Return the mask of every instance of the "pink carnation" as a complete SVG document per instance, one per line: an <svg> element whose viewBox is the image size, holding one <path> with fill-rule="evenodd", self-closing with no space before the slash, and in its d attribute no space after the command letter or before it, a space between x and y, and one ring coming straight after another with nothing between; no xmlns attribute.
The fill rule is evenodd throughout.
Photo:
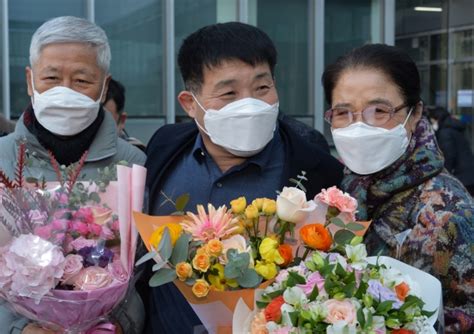
<svg viewBox="0 0 474 334"><path fill-rule="evenodd" d="M69 225L69 221L65 219L54 219L51 223L51 227L56 231L64 231L68 229Z"/></svg>
<svg viewBox="0 0 474 334"><path fill-rule="evenodd" d="M92 266L82 269L78 275L76 275L73 283L75 290L90 291L95 290L109 286L112 283L113 279L109 272L105 269L100 267Z"/></svg>
<svg viewBox="0 0 474 334"><path fill-rule="evenodd" d="M49 240L51 238L53 229L51 225L45 225L43 226L39 226L34 229L34 234L45 240Z"/></svg>
<svg viewBox="0 0 474 334"><path fill-rule="evenodd" d="M94 221L94 217L92 209L89 207L83 207L79 209L74 213L73 218L75 220L79 220L87 224L92 224Z"/></svg>
<svg viewBox="0 0 474 334"><path fill-rule="evenodd" d="M340 212L350 213L354 217L357 207L357 201L352 197L348 194L341 191L335 186L334 186L327 189L323 189L320 193L315 196L315 200L318 200L330 206L336 207Z"/></svg>
<svg viewBox="0 0 474 334"><path fill-rule="evenodd" d="M89 232L89 228L87 224L83 222L76 220L78 221L73 221L71 227L72 230L83 236L86 236Z"/></svg>

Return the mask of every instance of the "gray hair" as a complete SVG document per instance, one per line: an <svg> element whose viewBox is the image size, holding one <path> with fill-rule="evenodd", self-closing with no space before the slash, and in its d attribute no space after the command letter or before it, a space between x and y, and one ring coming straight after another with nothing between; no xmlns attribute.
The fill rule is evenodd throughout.
<svg viewBox="0 0 474 334"><path fill-rule="evenodd" d="M71 16L62 16L47 21L38 28L33 35L30 46L30 65L33 65L38 59L42 50L46 45L60 43L85 43L95 48L97 52L97 62L100 68L108 74L111 58L111 52L107 37L103 29L88 20Z"/></svg>

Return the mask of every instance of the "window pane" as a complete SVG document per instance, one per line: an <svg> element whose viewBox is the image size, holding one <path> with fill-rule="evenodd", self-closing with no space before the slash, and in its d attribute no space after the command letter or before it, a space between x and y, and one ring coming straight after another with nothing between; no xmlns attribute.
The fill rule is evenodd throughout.
<svg viewBox="0 0 474 334"><path fill-rule="evenodd" d="M214 0L202 0L198 1L194 0L175 0L175 38L176 56L184 38L185 38L190 34L202 27L207 25L216 23L218 20L218 3L220 7L222 1ZM176 96L180 91L184 90L184 84L180 73L178 64L176 62L175 79ZM177 121L188 120L186 114L177 101L176 103L176 109Z"/></svg>
<svg viewBox="0 0 474 334"><path fill-rule="evenodd" d="M312 118L312 111L308 107L308 32L309 28L308 21L308 1L304 0L291 1L281 0L258 0L256 12L257 26L267 33L275 44L278 54L278 59L275 74L280 103L280 110L293 116L304 117L310 116Z"/></svg>
<svg viewBox="0 0 474 334"><path fill-rule="evenodd" d="M352 1L340 0L325 1L325 62L326 66L332 63L339 57L345 54L354 48L372 42L376 42L380 37L380 11L378 6L378 1L368 0L356 0ZM329 124L325 121L325 134L326 138L331 138Z"/></svg>
<svg viewBox="0 0 474 334"><path fill-rule="evenodd" d="M165 111L161 109L162 101L163 54L162 35L162 0L142 0L138 1L116 0L101 0L96 2L96 23L106 31L111 48L112 57L111 70L112 77L122 83L126 89L126 111L129 116L163 116Z"/></svg>
<svg viewBox="0 0 474 334"><path fill-rule="evenodd" d="M9 1L9 31L10 53L10 73L11 111L12 117L18 117L31 101L27 93L25 78L25 66L29 66L29 48L32 36L35 30L43 23L49 19L59 16L70 15L81 17L85 17L85 1L81 0L71 0L67 1L59 0L44 0L40 1L30 0L17 0L13 1Z"/></svg>

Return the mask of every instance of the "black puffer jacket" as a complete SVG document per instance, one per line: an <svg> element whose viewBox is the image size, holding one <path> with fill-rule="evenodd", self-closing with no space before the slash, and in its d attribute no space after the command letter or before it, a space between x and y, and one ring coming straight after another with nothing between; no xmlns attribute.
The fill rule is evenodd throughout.
<svg viewBox="0 0 474 334"><path fill-rule="evenodd" d="M464 133L465 127L463 123L458 120L448 116L443 119L438 120L439 128L436 135L439 145L445 157L445 165L446 169L460 180L464 185L469 186L474 185L474 157Z"/></svg>

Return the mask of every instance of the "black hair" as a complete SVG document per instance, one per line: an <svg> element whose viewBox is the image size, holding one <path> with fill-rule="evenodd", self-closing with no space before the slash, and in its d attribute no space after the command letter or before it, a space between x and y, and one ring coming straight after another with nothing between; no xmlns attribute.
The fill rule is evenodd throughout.
<svg viewBox="0 0 474 334"><path fill-rule="evenodd" d="M118 81L111 78L108 85L108 89L104 103L104 104L111 100L113 100L117 106L117 110L118 114L120 114L124 111L125 103L125 87Z"/></svg>
<svg viewBox="0 0 474 334"><path fill-rule="evenodd" d="M190 90L199 91L204 79L203 74L204 67L211 68L220 65L222 61L236 59L252 66L263 63L268 63L273 77L274 71L277 60L277 51L272 41L265 32L256 27L246 24L238 22L228 22L215 24L203 27L185 38L179 51L178 56L178 63L186 89Z"/></svg>
<svg viewBox="0 0 474 334"><path fill-rule="evenodd" d="M383 44L369 44L354 49L345 55L339 58L332 64L326 67L322 77L322 83L324 88L326 101L330 106L332 103L332 93L340 77L346 70L358 68L364 68L377 70L382 72L390 78L399 89L405 101L408 106L415 106L421 99L421 89L419 73L415 63L406 52L399 48Z"/></svg>
<svg viewBox="0 0 474 334"><path fill-rule="evenodd" d="M427 106L426 108L428 117L436 120L440 122L441 122L451 114L444 108L440 106Z"/></svg>

